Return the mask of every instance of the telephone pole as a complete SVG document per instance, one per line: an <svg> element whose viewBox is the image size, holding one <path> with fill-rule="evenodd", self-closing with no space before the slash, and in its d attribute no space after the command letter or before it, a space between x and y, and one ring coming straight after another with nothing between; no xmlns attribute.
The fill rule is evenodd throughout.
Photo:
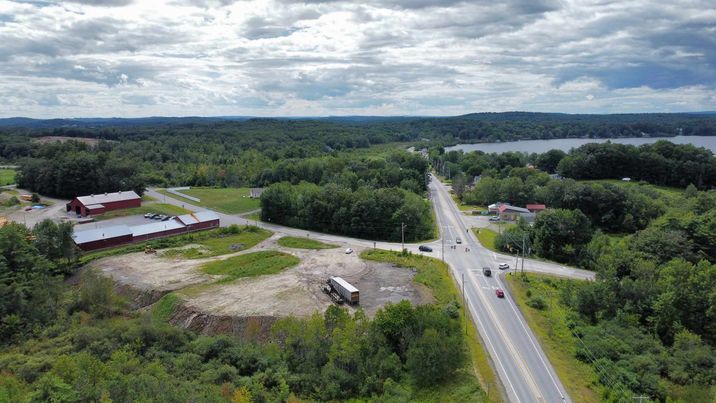
<svg viewBox="0 0 716 403"><path fill-rule="evenodd" d="M403 222L401 222L401 240L402 250L405 250L404 241L404 232L405 226Z"/></svg>

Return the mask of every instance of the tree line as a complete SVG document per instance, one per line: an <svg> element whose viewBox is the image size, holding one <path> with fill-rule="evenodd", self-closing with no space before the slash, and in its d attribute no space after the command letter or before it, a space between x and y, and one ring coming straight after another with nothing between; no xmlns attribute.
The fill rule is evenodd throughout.
<svg viewBox="0 0 716 403"><path fill-rule="evenodd" d="M401 224L404 228L405 241L417 241L431 238L434 233L434 224L430 204L421 197L409 191L399 188L382 188L360 187L355 190L335 183L321 186L305 182L294 186L285 182L272 185L265 190L261 197L261 218L265 221L294 227L367 239L397 241L401 241Z"/></svg>

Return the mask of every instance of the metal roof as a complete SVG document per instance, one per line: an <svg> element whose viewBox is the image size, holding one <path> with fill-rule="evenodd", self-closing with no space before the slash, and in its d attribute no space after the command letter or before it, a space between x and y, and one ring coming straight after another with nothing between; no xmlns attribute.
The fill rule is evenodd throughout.
<svg viewBox="0 0 716 403"><path fill-rule="evenodd" d="M105 239L110 239L128 235L132 235L132 230L126 225L118 225L101 228L74 232L73 239L77 245Z"/></svg>
<svg viewBox="0 0 716 403"><path fill-rule="evenodd" d="M341 286L347 291L352 293L354 292L358 292L358 289L340 277L332 277L331 279L337 283Z"/></svg>
<svg viewBox="0 0 716 403"><path fill-rule="evenodd" d="M166 221L161 221L130 227L134 237L150 234L166 231L182 228L185 228L185 225L175 220L170 220Z"/></svg>
<svg viewBox="0 0 716 403"><path fill-rule="evenodd" d="M86 206L96 204L101 204L129 200L140 199L139 195L133 191L122 191L113 193L109 193L77 197L79 202Z"/></svg>
<svg viewBox="0 0 716 403"><path fill-rule="evenodd" d="M213 211L206 210L204 211L182 215L176 218L186 225L188 225L215 220L219 220L219 216Z"/></svg>
<svg viewBox="0 0 716 403"><path fill-rule="evenodd" d="M102 204L98 204L100 203L96 204L85 205L86 208L91 209L104 208L106 207Z"/></svg>
<svg viewBox="0 0 716 403"><path fill-rule="evenodd" d="M515 206L508 205L502 204L499 209L500 213L507 211L523 213L531 213L528 209Z"/></svg>

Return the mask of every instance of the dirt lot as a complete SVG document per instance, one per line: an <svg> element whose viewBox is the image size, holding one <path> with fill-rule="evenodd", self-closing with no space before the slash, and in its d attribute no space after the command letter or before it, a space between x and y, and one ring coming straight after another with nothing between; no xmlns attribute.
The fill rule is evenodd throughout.
<svg viewBox="0 0 716 403"><path fill-rule="evenodd" d="M185 307L200 312L240 317L257 316L307 316L318 310L323 311L333 302L320 289L328 276L341 276L360 290L361 308L370 316L388 302L397 302L406 298L416 304L431 302L430 292L422 286L412 282L414 271L385 264L364 261L357 256L362 248L351 246L356 252L348 255L344 254L345 244L338 248L317 251L285 248L275 242L281 236L277 234L250 250L212 258L192 260L162 258L160 252L157 256L138 253L106 258L90 264L115 279L119 284L128 285L143 291L178 291L185 301ZM301 259L301 263L278 274L242 279L226 284L213 284L219 277L203 274L198 268L205 262L265 249L274 249L293 254Z"/></svg>

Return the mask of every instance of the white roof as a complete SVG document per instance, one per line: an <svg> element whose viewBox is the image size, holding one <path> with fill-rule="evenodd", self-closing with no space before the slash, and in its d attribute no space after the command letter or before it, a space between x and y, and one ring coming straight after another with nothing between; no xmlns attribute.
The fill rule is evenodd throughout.
<svg viewBox="0 0 716 403"><path fill-rule="evenodd" d="M358 289L353 286L349 283L340 277L332 277L332 280L339 284L340 285L346 290L349 292L353 293L354 292L358 292Z"/></svg>
<svg viewBox="0 0 716 403"><path fill-rule="evenodd" d="M89 205L85 205L85 207L91 209L102 208L106 207L102 204L91 204Z"/></svg>
<svg viewBox="0 0 716 403"><path fill-rule="evenodd" d="M126 225L118 225L101 228L81 231L74 231L73 238L76 244L82 244L105 239L109 239L128 235L132 235L132 230Z"/></svg>
<svg viewBox="0 0 716 403"><path fill-rule="evenodd" d="M186 227L179 222L175 220L169 220L167 221L161 221L130 227L134 237L160 232L182 228Z"/></svg>
<svg viewBox="0 0 716 403"><path fill-rule="evenodd" d="M90 205L107 203L121 201L129 200L140 199L139 195L133 191L122 191L113 193L109 193L86 196L77 197L78 201L79 201L86 206Z"/></svg>
<svg viewBox="0 0 716 403"><path fill-rule="evenodd" d="M215 212L207 210L208 211L204 211L182 215L176 218L186 225L196 224L198 223L210 221L219 219L219 216Z"/></svg>
<svg viewBox="0 0 716 403"><path fill-rule="evenodd" d="M508 205L507 204L504 210L507 211L507 210L515 212L526 213L530 213L530 211L528 209L520 207Z"/></svg>

